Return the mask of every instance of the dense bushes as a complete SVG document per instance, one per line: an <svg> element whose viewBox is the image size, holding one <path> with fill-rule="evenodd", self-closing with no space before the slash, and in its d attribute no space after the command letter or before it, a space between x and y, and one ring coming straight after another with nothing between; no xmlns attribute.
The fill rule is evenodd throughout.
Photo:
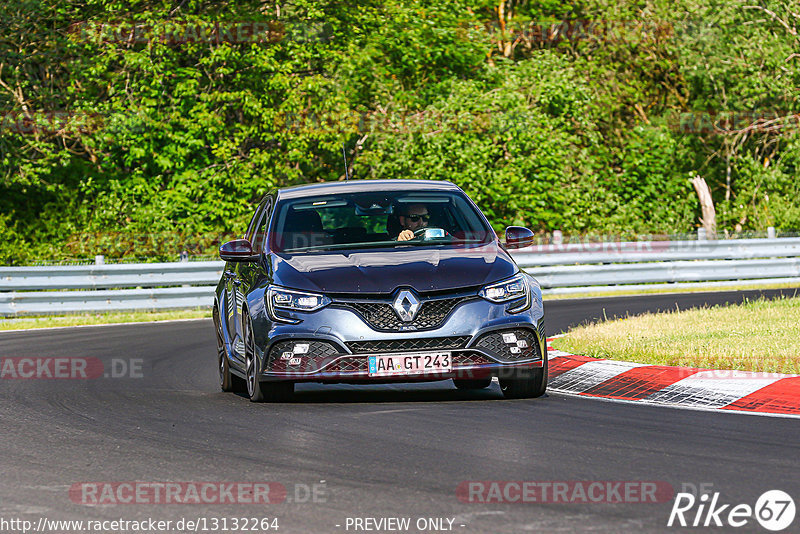
<svg viewBox="0 0 800 534"><path fill-rule="evenodd" d="M558 229L572 233L674 233L694 231L699 211L689 177L700 173L712 187L722 232L800 228L798 170L800 143L796 113L800 80L800 40L787 29L799 25L788 4L769 0L753 6L712 0L650 1L498 2L361 1L356 5L335 1L255 2L55 0L11 0L0 5L0 172L0 263L24 263L38 256L54 258L107 254L171 257L180 250L211 251L220 236L241 232L255 200L275 186L343 178L341 147L345 142L356 178L409 177L450 180L460 185L483 207L497 228L521 223L543 233ZM120 234L172 236L168 238L123 240ZM747 120L728 121L731 112L747 112ZM253 27L268 37L252 42ZM147 30L126 34L134 23Z"/></svg>

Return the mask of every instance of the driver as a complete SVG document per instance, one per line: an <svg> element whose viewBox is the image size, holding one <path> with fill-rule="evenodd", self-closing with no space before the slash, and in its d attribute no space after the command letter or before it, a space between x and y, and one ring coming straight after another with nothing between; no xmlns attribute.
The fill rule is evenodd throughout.
<svg viewBox="0 0 800 534"><path fill-rule="evenodd" d="M397 237L397 241L406 241L414 238L414 232L428 226L428 222L430 217L426 205L422 204L411 204L405 208L404 212L397 217L403 229Z"/></svg>

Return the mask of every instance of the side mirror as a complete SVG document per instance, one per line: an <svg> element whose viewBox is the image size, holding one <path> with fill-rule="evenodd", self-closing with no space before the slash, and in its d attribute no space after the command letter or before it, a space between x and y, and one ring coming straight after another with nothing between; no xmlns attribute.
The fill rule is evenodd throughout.
<svg viewBox="0 0 800 534"><path fill-rule="evenodd" d="M253 253L252 246L248 240L244 239L238 239L224 243L219 249L220 256L222 260L236 262L244 262L255 261L258 257L258 255Z"/></svg>
<svg viewBox="0 0 800 534"><path fill-rule="evenodd" d="M534 241L534 233L528 228L516 226L510 226L506 228L505 234L506 248L509 249L515 249L527 247L532 245Z"/></svg>

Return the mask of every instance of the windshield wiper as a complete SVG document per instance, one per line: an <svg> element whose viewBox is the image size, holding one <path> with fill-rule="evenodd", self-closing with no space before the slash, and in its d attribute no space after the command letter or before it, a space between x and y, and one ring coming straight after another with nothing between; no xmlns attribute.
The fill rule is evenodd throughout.
<svg viewBox="0 0 800 534"><path fill-rule="evenodd" d="M322 245L298 248L286 249L283 251L289 253L318 251L339 250L351 248L373 248L377 247L390 246L397 243L396 241L382 241L378 242L356 243L346 243Z"/></svg>
<svg viewBox="0 0 800 534"><path fill-rule="evenodd" d="M348 249L355 250L363 248L373 248L407 246L422 246L443 245L473 243L479 243L483 241L479 240L459 240L448 238L449 239L423 240L419 240L415 239L404 241L389 240L385 241L358 243L348 243L321 245L298 248L286 249L282 252L288 253L309 252L339 250L343 250Z"/></svg>

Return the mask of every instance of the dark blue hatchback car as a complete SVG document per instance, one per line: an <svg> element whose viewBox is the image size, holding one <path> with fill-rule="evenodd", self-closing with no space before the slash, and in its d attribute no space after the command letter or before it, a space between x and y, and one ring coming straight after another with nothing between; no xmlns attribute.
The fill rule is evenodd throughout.
<svg viewBox="0 0 800 534"><path fill-rule="evenodd" d="M219 249L226 266L216 291L213 315L217 337L220 382L222 390L246 392L252 401L289 401L297 382L387 383L452 379L458 389L486 388L496 376L506 397L538 397L547 388L547 360L542 293L536 280L519 269L505 249L527 246L534 237L528 228L508 227L503 246L482 213L460 188L451 183L416 180L367 180L309 185L272 191L261 200L243 239L227 242Z"/></svg>

